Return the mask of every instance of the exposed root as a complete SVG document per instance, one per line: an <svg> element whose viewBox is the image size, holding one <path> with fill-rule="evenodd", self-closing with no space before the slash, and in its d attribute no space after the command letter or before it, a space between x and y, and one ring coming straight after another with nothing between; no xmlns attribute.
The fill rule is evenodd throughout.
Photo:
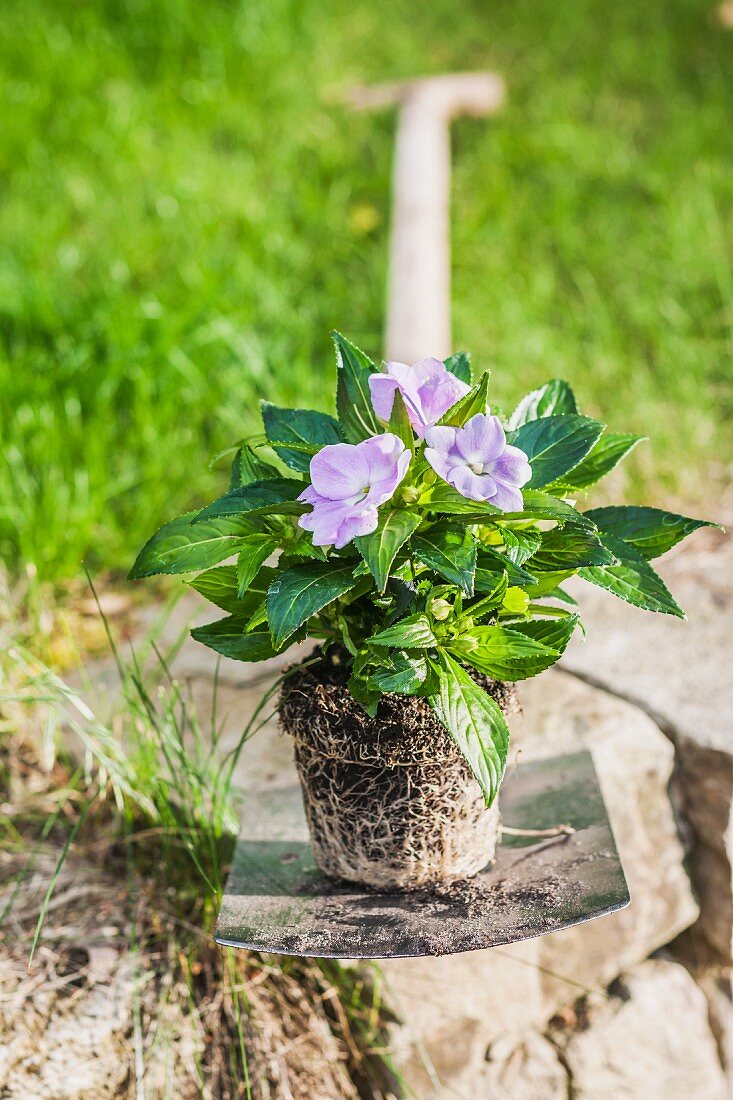
<svg viewBox="0 0 733 1100"><path fill-rule="evenodd" d="M286 677L279 706L281 724L293 739L316 860L327 874L380 889L412 890L474 876L493 858L500 818L496 804L487 812L479 786L464 758L424 698L385 695L373 720L352 699L347 687L345 665L338 652ZM509 714L519 709L513 687L484 678L483 685Z"/></svg>

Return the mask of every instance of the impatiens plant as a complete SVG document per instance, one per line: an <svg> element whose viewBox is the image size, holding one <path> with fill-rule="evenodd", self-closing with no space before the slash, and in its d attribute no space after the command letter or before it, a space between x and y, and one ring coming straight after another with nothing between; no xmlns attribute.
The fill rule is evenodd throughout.
<svg viewBox="0 0 733 1100"><path fill-rule="evenodd" d="M384 692L425 697L468 761L489 805L498 791L507 758L508 731L501 709L481 685L482 676L509 682L534 676L558 661L579 621L574 599L562 586L574 574L645 610L684 615L649 562L706 522L647 507L580 507L588 490L634 449L641 436L608 432L599 421L579 414L573 391L557 379L525 396L508 419L490 413L487 373L473 383L467 354L409 365L388 362L381 371L365 354L337 332L337 419L324 413L263 404L264 435L244 440L235 451L229 490L209 506L166 523L142 549L130 576L138 578L159 574L198 574L187 582L226 614L192 635L222 655L244 661L263 661L308 636L340 651L349 669L351 695L373 716Z"/></svg>

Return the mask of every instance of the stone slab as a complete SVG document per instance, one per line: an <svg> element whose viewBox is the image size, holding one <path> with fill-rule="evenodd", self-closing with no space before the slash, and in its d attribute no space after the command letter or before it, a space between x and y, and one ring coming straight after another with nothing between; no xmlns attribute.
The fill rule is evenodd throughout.
<svg viewBox="0 0 733 1100"><path fill-rule="evenodd" d="M687 623L664 615L645 613L589 585L578 585L576 593L588 632L587 640L574 639L561 666L579 677L631 702L651 715L677 748L676 787L684 816L695 838L689 864L702 911L696 937L707 945L712 957L729 964L733 959L733 658L733 539L718 531L698 531L689 542L655 564L688 615Z"/></svg>

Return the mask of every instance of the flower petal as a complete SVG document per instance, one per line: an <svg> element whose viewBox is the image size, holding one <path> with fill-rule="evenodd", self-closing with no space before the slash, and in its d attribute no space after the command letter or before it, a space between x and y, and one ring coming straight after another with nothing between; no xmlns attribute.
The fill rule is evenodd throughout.
<svg viewBox="0 0 733 1100"><path fill-rule="evenodd" d="M473 500L482 501L492 500L497 490L497 483L487 474L476 475L467 465L460 465L453 468L450 472L447 479L461 495Z"/></svg>
<svg viewBox="0 0 733 1100"><path fill-rule="evenodd" d="M514 486L520 487L528 482L532 475L531 467L525 453L517 447L507 446L504 451L493 463L490 471L495 478Z"/></svg>
<svg viewBox="0 0 733 1100"><path fill-rule="evenodd" d="M468 463L487 463L496 458L500 455L505 445L505 433L498 418L477 413L467 421L463 428L458 430L456 438L456 448Z"/></svg>
<svg viewBox="0 0 733 1100"><path fill-rule="evenodd" d="M395 394L400 387L396 379L382 373L375 373L370 375L368 380L373 410L382 421L389 421L391 415Z"/></svg>
<svg viewBox="0 0 733 1100"><path fill-rule="evenodd" d="M427 447L442 452L446 454L455 446L457 428L448 426L435 426L427 429L425 433L425 440Z"/></svg>
<svg viewBox="0 0 733 1100"><path fill-rule="evenodd" d="M392 496L399 483L403 480L411 459L411 454L398 437L391 433L385 433L379 436L369 438L357 446L363 450L369 470L369 492L365 501L370 504L380 504Z"/></svg>
<svg viewBox="0 0 733 1100"><path fill-rule="evenodd" d="M335 545L340 529L344 521L354 509L348 502L338 501L325 501L314 506L312 512L300 516L298 522L300 527L313 533L313 545L318 546Z"/></svg>
<svg viewBox="0 0 733 1100"><path fill-rule="evenodd" d="M414 378L417 383L416 396L419 402L422 422L426 425L434 425L450 407L469 391L470 387L450 372L440 360L434 359L420 360L413 366Z"/></svg>
<svg viewBox="0 0 733 1100"><path fill-rule="evenodd" d="M355 538L370 534L378 527L378 513L376 507L372 508L364 508L357 511L352 511L345 517L340 526L334 543L335 549L341 549Z"/></svg>
<svg viewBox="0 0 733 1100"><path fill-rule="evenodd" d="M501 482L497 482L496 492L490 499L490 503L503 511L520 512L523 510L523 498L519 489Z"/></svg>
<svg viewBox="0 0 733 1100"><path fill-rule="evenodd" d="M360 447L344 443L324 446L310 461L310 471L312 486L320 495L330 500L353 500L363 494L369 482L369 471L366 457Z"/></svg>

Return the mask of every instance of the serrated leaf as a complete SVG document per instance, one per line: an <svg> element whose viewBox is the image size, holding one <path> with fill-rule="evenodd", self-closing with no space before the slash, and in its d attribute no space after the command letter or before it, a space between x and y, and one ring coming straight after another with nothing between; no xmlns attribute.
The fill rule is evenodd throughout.
<svg viewBox="0 0 733 1100"><path fill-rule="evenodd" d="M521 587L535 584L537 578L529 571L511 561L508 557L492 547L481 546L478 554L475 585L478 591L486 591L486 585L492 586L492 577L498 569L507 573L509 585Z"/></svg>
<svg viewBox="0 0 733 1100"><path fill-rule="evenodd" d="M629 603L646 610L670 614L682 618L686 617L666 587L661 578L636 549L622 540L604 533L604 542L618 561L613 565L580 569L580 577L609 591Z"/></svg>
<svg viewBox="0 0 733 1100"><path fill-rule="evenodd" d="M623 433L609 433L602 436L583 460L565 478L547 487L552 491L571 492L587 488L597 482L613 470L628 453L646 437Z"/></svg>
<svg viewBox="0 0 733 1100"><path fill-rule="evenodd" d="M278 455L290 468L299 472L308 472L312 455L325 446L343 442L343 436L339 424L334 418L323 413L312 410L282 408L268 402L261 402L262 414L266 435ZM290 443L297 445L290 448L281 444Z"/></svg>
<svg viewBox="0 0 733 1100"><path fill-rule="evenodd" d="M474 590L474 577L476 566L477 544L471 533L467 529L448 523L439 523L423 533L414 537L412 543L413 553L421 562L438 573L448 581L459 586L466 595L472 595Z"/></svg>
<svg viewBox="0 0 733 1100"><path fill-rule="evenodd" d="M569 523L562 527L556 527L543 533L540 547L527 562L528 568L533 572L544 571L556 572L572 571L581 567L612 564L613 556L593 530L578 527Z"/></svg>
<svg viewBox="0 0 733 1100"><path fill-rule="evenodd" d="M387 508L380 512L377 529L371 534L354 539L356 546L374 578L379 593L385 592L392 565L399 550L420 525L421 517L403 509Z"/></svg>
<svg viewBox="0 0 733 1100"><path fill-rule="evenodd" d="M270 477L277 476L277 471L270 465L255 455L249 444L243 443L237 450L232 464L230 478L230 489L235 489L259 480L264 480Z"/></svg>
<svg viewBox="0 0 733 1100"><path fill-rule="evenodd" d="M299 515L308 510L308 506L295 499L303 490L302 482L286 478L273 478L256 482L231 490L198 513L194 521L195 524L221 517L262 514L281 515L288 514Z"/></svg>
<svg viewBox="0 0 733 1100"><path fill-rule="evenodd" d="M462 426L474 415L478 413L486 413L488 398L489 373L487 371L475 386L448 410L438 422L441 425Z"/></svg>
<svg viewBox="0 0 733 1100"><path fill-rule="evenodd" d="M509 423L510 429L515 429L531 421L552 415L569 414L574 414L578 411L574 394L568 383L560 379L554 379L523 397L512 414Z"/></svg>
<svg viewBox="0 0 733 1100"><path fill-rule="evenodd" d="M511 681L532 677L555 663L559 657L559 652L539 640L510 627L500 626L475 626L469 634L452 642L449 647L452 652L481 672L500 680Z"/></svg>
<svg viewBox="0 0 733 1100"><path fill-rule="evenodd" d="M245 537L240 545L236 567L238 595L242 597L245 593L259 572L266 559L270 556L279 548L280 542L278 538L268 534L256 533Z"/></svg>
<svg viewBox="0 0 733 1100"><path fill-rule="evenodd" d="M477 568L476 577L476 589L481 594L481 598L471 604L467 612L471 618L476 621L497 610L503 604L508 588L508 580L506 571L499 571L495 573Z"/></svg>
<svg viewBox="0 0 733 1100"><path fill-rule="evenodd" d="M436 670L439 677L439 689L429 700L437 716L466 759L481 788L487 807L491 805L499 789L506 765L509 740L509 731L503 714L498 704L479 687L462 667L445 652L441 652Z"/></svg>
<svg viewBox="0 0 733 1100"><path fill-rule="evenodd" d="M224 610L248 620L264 597L276 573L275 568L263 567L250 585L246 594L241 597L238 593L237 567L233 565L211 567L188 582L189 586L199 592L203 597Z"/></svg>
<svg viewBox="0 0 733 1100"><path fill-rule="evenodd" d="M384 646L391 646L397 648L407 648L416 649L433 648L438 644L427 616L419 614L405 618L373 636L370 640L370 644Z"/></svg>
<svg viewBox="0 0 733 1100"><path fill-rule="evenodd" d="M548 597L557 586L575 574L578 570L573 569L569 570L550 571L538 573L536 584L526 586L527 594L529 598L534 599Z"/></svg>
<svg viewBox="0 0 733 1100"><path fill-rule="evenodd" d="M374 671L369 679L383 692L393 692L410 695L423 691L431 670L429 662L424 653L418 654L413 654L400 650L389 655L389 665Z"/></svg>
<svg viewBox="0 0 733 1100"><path fill-rule="evenodd" d="M246 634L246 620L238 616L232 616L191 630L192 637L220 654L236 660L254 662L268 659L276 655L268 630L261 630Z"/></svg>
<svg viewBox="0 0 733 1100"><path fill-rule="evenodd" d="M295 632L314 615L326 606L355 587L359 582L359 578L354 578L351 566L335 568L332 563L313 562L290 568L279 574L270 586L267 598L267 614L274 645L278 648Z"/></svg>
<svg viewBox="0 0 733 1100"><path fill-rule="evenodd" d="M580 622L579 615L566 613L562 616L548 620L531 620L525 623L513 624L510 629L516 633L520 633L553 650L560 656L563 654L575 629Z"/></svg>
<svg viewBox="0 0 733 1100"><path fill-rule="evenodd" d="M415 444L415 437L404 400L399 390L395 390L392 408L388 426L390 432L400 438L404 445L414 454Z"/></svg>
<svg viewBox="0 0 733 1100"><path fill-rule="evenodd" d="M665 553L694 531L705 526L719 526L711 522L689 518L681 515L650 507L636 506L611 506L589 510L586 515L604 532L621 539L633 547L648 561Z"/></svg>
<svg viewBox="0 0 733 1100"><path fill-rule="evenodd" d="M605 428L601 423L592 419L572 414L546 416L524 423L514 434L510 442L526 454L532 468L532 475L527 487L537 489L557 481L579 464L596 443Z"/></svg>
<svg viewBox="0 0 733 1100"><path fill-rule="evenodd" d="M491 522L494 518L502 515L500 510L488 502L479 502L468 499L462 495L451 485L443 481L438 481L419 498L419 507L430 513L460 516L462 523L466 521L465 516L470 523Z"/></svg>
<svg viewBox="0 0 733 1100"><path fill-rule="evenodd" d="M176 574L199 571L215 564L237 552L242 538L252 532L252 526L244 520L233 518L214 519L205 523L194 522L198 517L198 513L190 512L163 525L147 542L138 555L129 575L129 579L139 579L160 574Z"/></svg>
<svg viewBox="0 0 733 1100"><path fill-rule="evenodd" d="M521 566L538 550L542 542L542 533L536 529L515 529L499 526L500 532L504 544L506 557L515 564Z"/></svg>
<svg viewBox="0 0 733 1100"><path fill-rule="evenodd" d="M563 524L569 521L578 526L594 527L592 520L565 501L547 493L535 489L523 490L524 508L523 513L504 513L504 520L548 519Z"/></svg>
<svg viewBox="0 0 733 1100"><path fill-rule="evenodd" d="M471 361L470 353L466 352L457 352L447 358L444 362L445 368L466 384L470 385L472 380Z"/></svg>
<svg viewBox="0 0 733 1100"><path fill-rule="evenodd" d="M351 443L357 443L364 439L381 431L372 406L368 378L376 369L375 365L366 354L338 332L333 332L332 336L336 350L337 362L337 408L339 421L346 440Z"/></svg>

